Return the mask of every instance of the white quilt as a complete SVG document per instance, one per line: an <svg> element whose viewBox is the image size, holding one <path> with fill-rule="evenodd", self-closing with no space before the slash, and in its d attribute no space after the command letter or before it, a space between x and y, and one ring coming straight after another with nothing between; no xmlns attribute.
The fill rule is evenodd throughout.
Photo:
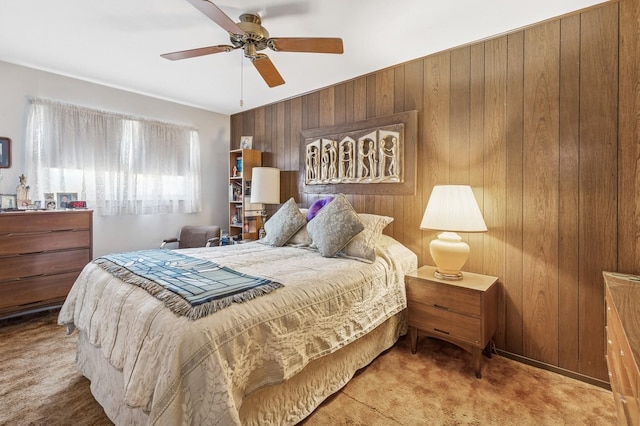
<svg viewBox="0 0 640 426"><path fill-rule="evenodd" d="M404 274L418 266L415 254L389 237L383 236L376 262L369 264L347 259L323 258L315 251L290 247L275 248L256 243L210 248L181 250L184 254L211 260L234 269L281 282L285 287L250 301L236 304L196 321L177 316L141 288L124 283L93 264L87 265L71 290L59 316L59 324L84 330L92 345L99 348L110 364L124 373L125 405L148 410L150 424L240 424L238 412L245 397L266 386L284 381L296 374L309 362L344 346L372 330L391 316L405 308Z"/></svg>

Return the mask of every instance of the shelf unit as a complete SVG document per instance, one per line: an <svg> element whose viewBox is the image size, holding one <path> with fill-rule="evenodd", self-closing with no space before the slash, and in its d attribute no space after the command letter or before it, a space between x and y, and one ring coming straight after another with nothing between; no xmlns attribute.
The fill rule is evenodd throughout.
<svg viewBox="0 0 640 426"><path fill-rule="evenodd" d="M229 237L236 241L241 240L257 240L261 222L259 212L261 205L251 205L250 200L251 180L253 168L262 166L262 151L247 149L230 150L229 157Z"/></svg>

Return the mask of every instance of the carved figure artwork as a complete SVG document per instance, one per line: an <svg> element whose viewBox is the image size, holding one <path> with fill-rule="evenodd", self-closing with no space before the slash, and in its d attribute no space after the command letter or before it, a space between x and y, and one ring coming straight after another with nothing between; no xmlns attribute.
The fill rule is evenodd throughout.
<svg viewBox="0 0 640 426"><path fill-rule="evenodd" d="M380 129L371 131L361 132L357 139L349 135L322 138L313 140L305 146L305 183L310 185L348 183L395 183L402 182L401 139L401 131Z"/></svg>
<svg viewBox="0 0 640 426"><path fill-rule="evenodd" d="M320 165L321 171L320 176L320 180L324 182L326 182L328 178L329 157L328 146L323 143L322 148L322 153Z"/></svg>
<svg viewBox="0 0 640 426"><path fill-rule="evenodd" d="M337 156L336 142L331 140L328 145L329 158L328 179L333 182L337 182L338 180Z"/></svg>
<svg viewBox="0 0 640 426"><path fill-rule="evenodd" d="M380 158L381 164L380 169L381 173L380 175L382 179L393 179L397 180L398 176L397 152L398 140L396 136L389 135L381 139L380 150Z"/></svg>
<svg viewBox="0 0 640 426"><path fill-rule="evenodd" d="M362 178L366 178L370 181L374 180L378 176L377 169L378 164L377 155L376 145L373 139L366 138L366 139L360 141L361 147L361 151L363 154L363 171Z"/></svg>
<svg viewBox="0 0 640 426"><path fill-rule="evenodd" d="M318 169L318 158L319 150L318 146L319 144L319 140L313 142L307 146L306 151L306 182L313 182L319 180Z"/></svg>
<svg viewBox="0 0 640 426"><path fill-rule="evenodd" d="M322 139L322 146L321 169L321 180L324 182L337 182L338 178L337 156L336 141L328 139Z"/></svg>
<svg viewBox="0 0 640 426"><path fill-rule="evenodd" d="M339 177L341 181L352 181L355 177L354 156L355 140L348 137L343 139L340 143L339 148L339 156L340 160L339 171Z"/></svg>

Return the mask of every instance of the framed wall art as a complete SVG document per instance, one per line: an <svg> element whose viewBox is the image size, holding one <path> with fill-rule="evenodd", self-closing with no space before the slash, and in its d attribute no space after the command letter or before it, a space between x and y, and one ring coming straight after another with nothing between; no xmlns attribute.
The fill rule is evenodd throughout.
<svg viewBox="0 0 640 426"><path fill-rule="evenodd" d="M299 189L301 193L335 193L340 192L352 194L385 195L415 195L417 163L416 158L418 131L417 121L418 117L417 111L413 110L387 116L377 117L356 122L327 127L310 129L302 131L302 142L300 152L300 164Z"/></svg>
<svg viewBox="0 0 640 426"><path fill-rule="evenodd" d="M0 137L0 168L9 168L11 165L11 139L6 137Z"/></svg>

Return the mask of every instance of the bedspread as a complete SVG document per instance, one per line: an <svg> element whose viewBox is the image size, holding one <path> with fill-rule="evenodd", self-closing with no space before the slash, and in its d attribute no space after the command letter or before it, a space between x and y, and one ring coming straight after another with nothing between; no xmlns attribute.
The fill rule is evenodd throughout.
<svg viewBox="0 0 640 426"><path fill-rule="evenodd" d="M239 271L271 279L284 284L283 288L245 303L235 304L196 321L177 316L140 288L121 282L94 264L87 265L72 288L59 315L58 323L85 331L91 344L99 348L110 364L123 373L126 404L149 412L151 424L240 424L238 413L244 397L266 386L287 380L303 368L308 362L340 348L372 330L383 321L406 307L403 279L405 273L418 266L415 254L386 236L374 264L368 264L348 259L323 258L315 251L290 247L274 248L257 243L211 248L180 250L185 254L219 263Z"/></svg>

